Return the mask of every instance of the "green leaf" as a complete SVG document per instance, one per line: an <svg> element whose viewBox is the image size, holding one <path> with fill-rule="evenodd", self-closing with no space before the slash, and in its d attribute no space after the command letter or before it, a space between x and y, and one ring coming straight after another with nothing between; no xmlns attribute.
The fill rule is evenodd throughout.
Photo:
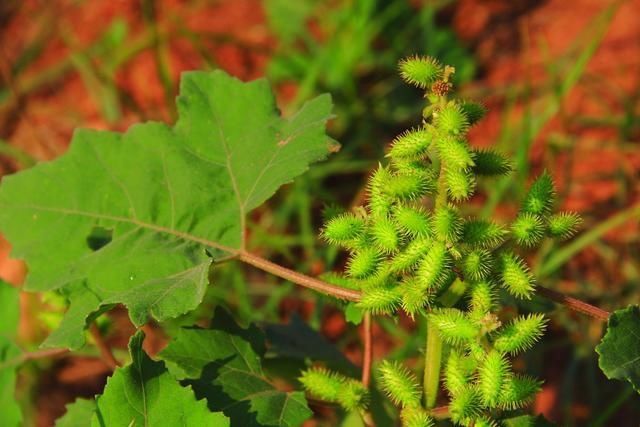
<svg viewBox="0 0 640 427"><path fill-rule="evenodd" d="M152 122L132 126L125 134L102 131L77 130L67 153L56 160L4 178L0 191L0 228L13 246L13 256L27 261L29 272L25 288L34 291L62 289L70 300L69 312L59 331L47 340L46 345L77 348L84 344L83 332L89 316L103 306L122 304L127 305L133 323L140 326L151 317L161 321L192 311L201 301L208 283L207 273L212 257L233 254L242 248L246 214L267 200L281 186L307 170L309 164L326 157L334 144L325 134L325 123L330 117L330 96L323 95L307 103L289 119L281 118L268 84L264 79L244 83L220 71L185 73L182 78L180 95L177 100L179 119L174 127Z"/></svg>
<svg viewBox="0 0 640 427"><path fill-rule="evenodd" d="M599 356L599 367L609 379L625 380L631 383L635 390L640 393L640 307L635 305L613 312L609 318L606 333L596 349Z"/></svg>
<svg viewBox="0 0 640 427"><path fill-rule="evenodd" d="M364 316L364 311L354 303L348 303L346 307L344 312L346 321L355 325L359 325L362 321Z"/></svg>
<svg viewBox="0 0 640 427"><path fill-rule="evenodd" d="M191 387L184 387L171 376L162 362L157 362L150 359L141 347L145 336L141 331L132 336L129 347L133 363L123 368L118 368L108 380L104 392L96 401L96 415L93 419L92 427L128 426L146 426L153 427L185 425L219 427L229 426L229 420L221 413L213 413L208 409L205 401L197 400Z"/></svg>
<svg viewBox="0 0 640 427"><path fill-rule="evenodd" d="M270 383L263 372L260 360L264 353L264 336L255 325L243 330L221 310L217 310L209 329L191 328L182 328L159 357L165 361L170 372L178 379L186 379L192 386L199 398L206 397L211 411L222 411L231 419L232 427L271 426L298 426L312 415L308 407L303 392L284 392L277 389Z"/></svg>
<svg viewBox="0 0 640 427"><path fill-rule="evenodd" d="M60 419L56 420L55 427L86 427L91 425L92 419L96 411L96 403L94 400L84 399L78 399L74 402L66 406L66 413Z"/></svg>
<svg viewBox="0 0 640 427"><path fill-rule="evenodd" d="M7 427L17 427L22 425L22 414L19 406L15 398L16 380L16 368L14 363L5 364L5 362L13 360L20 356L20 349L10 340L4 336L0 336L0 401L1 405L0 416L0 426Z"/></svg>
<svg viewBox="0 0 640 427"><path fill-rule="evenodd" d="M290 321L287 325L275 324L268 324L264 327L267 340L269 344L269 352L278 356L305 361L309 359L324 362L330 368L352 376L358 375L360 371L340 350L317 331L308 326L295 312L291 317Z"/></svg>

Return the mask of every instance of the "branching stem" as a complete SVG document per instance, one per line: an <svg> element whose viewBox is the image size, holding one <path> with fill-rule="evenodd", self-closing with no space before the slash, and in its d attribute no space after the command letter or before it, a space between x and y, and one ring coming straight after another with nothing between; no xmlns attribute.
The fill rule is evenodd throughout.
<svg viewBox="0 0 640 427"><path fill-rule="evenodd" d="M368 388L370 384L370 380L372 360L372 320L370 312L365 312L363 322L363 338L364 342L363 349L362 380L363 385Z"/></svg>
<svg viewBox="0 0 640 427"><path fill-rule="evenodd" d="M358 301L361 297L361 293L358 291L337 286L322 281L286 268L262 258L244 251L238 252L238 259L257 268L270 273L299 285L319 292L324 294L351 301Z"/></svg>
<svg viewBox="0 0 640 427"><path fill-rule="evenodd" d="M563 294L557 291L538 285L535 290L539 295L555 302L563 305L570 309L602 321L607 321L611 313L598 307L597 307L575 298Z"/></svg>
<svg viewBox="0 0 640 427"><path fill-rule="evenodd" d="M91 335L100 353L103 360L108 367L113 371L118 367L122 365L114 356L111 348L105 340L100 331L96 323L92 323L89 329Z"/></svg>

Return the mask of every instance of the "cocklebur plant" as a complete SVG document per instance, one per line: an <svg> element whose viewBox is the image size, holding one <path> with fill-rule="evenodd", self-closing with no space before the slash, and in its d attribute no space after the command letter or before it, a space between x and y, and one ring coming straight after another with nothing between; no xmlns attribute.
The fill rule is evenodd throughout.
<svg viewBox="0 0 640 427"><path fill-rule="evenodd" d="M462 205L474 194L478 180L510 173L509 161L496 151L470 148L466 136L468 129L483 117L485 110L480 103L450 98L452 67L442 66L432 57L412 57L400 62L400 75L406 82L424 90L427 102L420 126L400 134L391 144L386 165L380 164L369 179L367 205L329 219L322 231L322 237L330 244L339 246L349 252L344 280L363 294L357 306L371 314L395 316L401 310L413 318L425 317L429 325L426 348L424 388L425 398L414 374L398 363L383 362L379 369L382 386L392 401L401 408L401 418L405 426L429 426L434 422L428 414L436 402L443 342L447 349L442 368L445 389L449 398L448 411L453 422L462 425L494 425L504 412L526 407L540 388L541 381L515 372L510 358L530 348L543 336L547 321L542 313L530 313L507 321L501 318L500 288L519 299L530 299L535 292L536 280L518 250L539 246L545 237L566 239L575 233L581 221L577 214L565 212L554 215L555 189L550 175L545 172L534 181L521 204L518 214L509 225L463 216ZM302 381L310 393L322 398L307 382ZM328 378L335 374L323 371ZM458 299L467 300L457 305Z"/></svg>
<svg viewBox="0 0 640 427"><path fill-rule="evenodd" d="M640 390L640 310L634 306L611 313L539 285L525 261L524 253L549 238L563 240L575 234L581 220L573 213L554 213L555 191L551 178L546 172L534 180L510 224L467 216L464 202L471 198L480 180L509 173L509 161L495 151L470 148L466 132L485 114L482 104L452 98L452 69L430 58L412 57L400 63L401 77L426 92L421 124L399 135L392 143L386 160L369 177L367 205L332 215L321 230L322 239L347 251L344 273L331 272L316 279L272 262L249 251L248 214L270 198L276 190L337 149L324 130L331 115L331 99L325 95L309 101L290 118L281 117L265 79L244 83L220 71L184 73L178 103L179 120L172 126L159 123L140 123L124 133L78 130L66 155L3 179L0 188L0 230L12 244L14 256L25 260L29 270L24 289L68 305L66 313L42 345L44 350L24 351L15 343L18 324L18 290L0 282L0 397L0 425L12 427L24 424L20 407L12 397L24 362L81 349L88 340L113 372L100 395L72 403L58 425L127 426L299 426L313 415L303 391L293 389L298 383L313 397L342 407L370 426L394 425L388 405L381 402L381 390L397 408L397 421L408 427L423 427L449 421L462 425L496 426L527 408L542 382L513 368L513 358L532 348L543 336L548 319L540 312L507 317L503 309L507 296L526 301L535 293L600 321L609 319L607 332L597 349L602 370L610 378L624 379ZM153 358L143 350L144 333L139 329L130 339L128 356L112 352L98 326L109 327L103 315L117 305L125 307L136 329L152 321L159 327L201 306L208 286L222 286L215 270L228 262L238 262L348 303L347 315L362 312L363 357L361 378L354 378L353 366L328 349L331 344L302 323L263 329L254 324L241 328L225 310L216 308L209 323L200 318L197 326L164 328L169 344ZM403 314L426 324L424 363L417 367L405 360L372 360L372 326L377 317ZM262 366L269 343L268 357L312 363L309 369L282 376L290 385L283 391ZM518 417L519 426L534 419Z"/></svg>

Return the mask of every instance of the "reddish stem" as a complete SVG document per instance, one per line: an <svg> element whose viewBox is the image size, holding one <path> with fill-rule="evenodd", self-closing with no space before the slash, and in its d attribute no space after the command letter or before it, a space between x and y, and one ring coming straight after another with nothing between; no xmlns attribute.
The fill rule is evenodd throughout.
<svg viewBox="0 0 640 427"><path fill-rule="evenodd" d="M110 346L106 342L103 337L98 327L95 323L92 323L90 327L90 333L92 337L95 342L96 346L99 350L103 360L108 367L113 371L114 370L121 365L119 361L114 356Z"/></svg>
<svg viewBox="0 0 640 427"><path fill-rule="evenodd" d="M536 291L539 295L565 306L573 310L602 321L607 321L610 315L608 311L602 309L575 298L563 294L557 291L538 285Z"/></svg>
<svg viewBox="0 0 640 427"><path fill-rule="evenodd" d="M363 330L364 340L363 353L362 376L362 382L366 389L370 384L370 380L372 360L372 321L370 312L365 312L363 322Z"/></svg>

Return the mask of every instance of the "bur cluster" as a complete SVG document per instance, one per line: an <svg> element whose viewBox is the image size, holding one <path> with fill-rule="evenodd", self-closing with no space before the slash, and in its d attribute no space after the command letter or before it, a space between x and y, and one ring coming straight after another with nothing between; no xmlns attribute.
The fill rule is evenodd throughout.
<svg viewBox="0 0 640 427"><path fill-rule="evenodd" d="M398 135L391 143L385 164L380 164L368 180L366 205L329 218L322 231L324 241L348 251L344 277L336 278L335 283L360 290L363 294L358 307L376 315L397 315L401 310L412 317L423 316L436 327L446 346L442 376L451 419L459 425L490 426L501 412L521 408L531 402L540 386L539 380L514 372L510 358L532 347L544 332L546 321L542 314L529 314L505 320L499 296L506 293L517 299L530 299L535 292L536 280L520 252L540 245L545 238L566 239L573 235L581 220L573 213L554 214L555 190L551 176L545 172L535 179L523 199L518 214L508 223L469 217L463 213L463 203L474 195L479 180L508 174L511 170L509 161L496 150L471 148L467 139L468 130L485 115L483 104L451 98L453 68L442 65L430 57L410 57L400 62L400 75L408 83L424 90L427 103L419 125ZM413 427L433 425L429 410L423 406L420 387L413 373L401 365L384 361L379 366L380 382L392 401L400 408L403 425ZM312 395L341 403L329 393L321 393L305 373L303 383ZM454 282L463 291L458 300L447 295ZM311 370L330 379L335 373Z"/></svg>

